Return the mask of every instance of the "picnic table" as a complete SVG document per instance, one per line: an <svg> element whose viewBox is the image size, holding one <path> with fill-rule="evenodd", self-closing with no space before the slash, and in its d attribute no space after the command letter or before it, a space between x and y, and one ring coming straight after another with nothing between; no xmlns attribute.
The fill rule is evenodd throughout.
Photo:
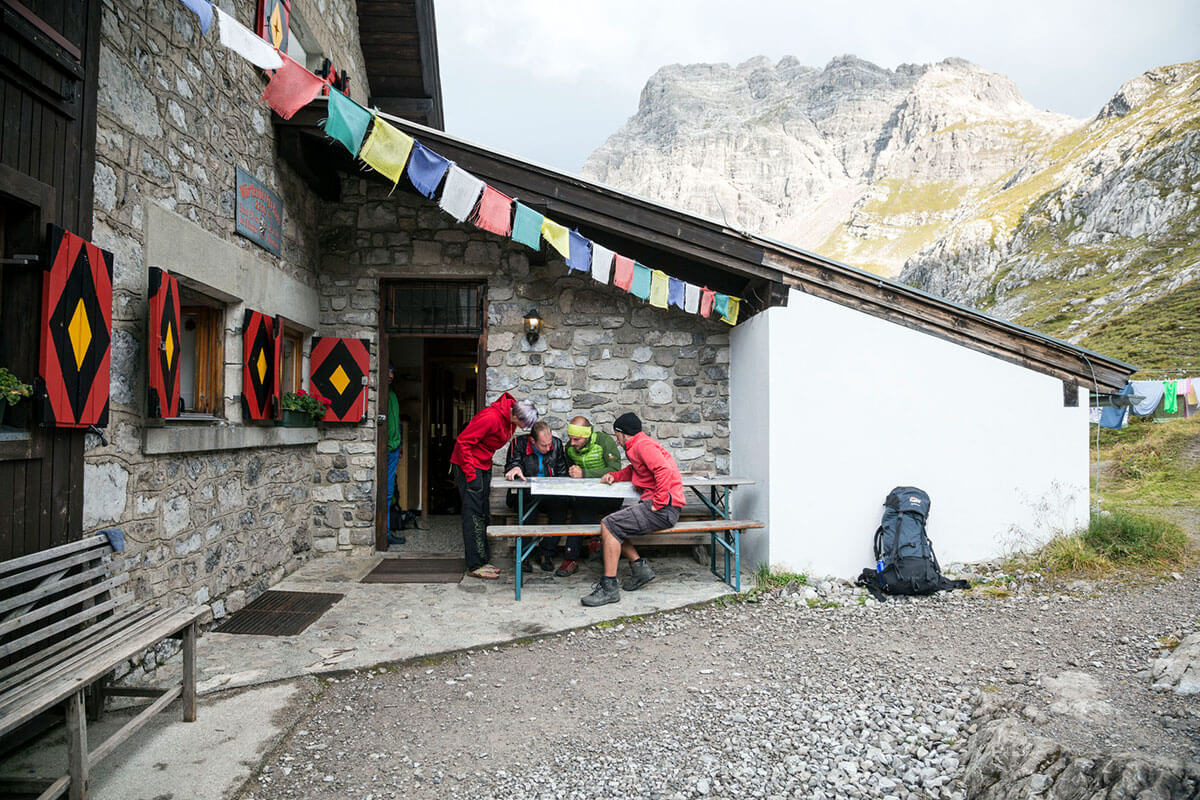
<svg viewBox="0 0 1200 800"><path fill-rule="evenodd" d="M555 496L605 498L638 501L642 493L627 481L606 484L599 478L534 477L526 480L501 479L493 482L494 488L515 490L517 503L517 525L488 526L488 537L513 539L515 546L515 596L520 601L523 564L544 536L595 535L599 533L599 525L531 525L530 521L542 497ZM710 571L736 590L740 592L740 531L764 526L755 520L730 520L730 496L737 487L754 483L753 479L731 476L682 475L684 490L691 490L711 515L711 520L679 522L675 527L639 538L639 542L651 542L653 537L685 533L710 533ZM723 571L718 573L717 550L722 552Z"/></svg>

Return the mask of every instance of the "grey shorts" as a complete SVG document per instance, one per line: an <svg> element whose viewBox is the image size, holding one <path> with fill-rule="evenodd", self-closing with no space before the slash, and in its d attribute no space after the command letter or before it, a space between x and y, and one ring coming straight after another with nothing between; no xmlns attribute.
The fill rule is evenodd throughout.
<svg viewBox="0 0 1200 800"><path fill-rule="evenodd" d="M681 508L674 506L666 506L657 511L653 510L651 502L643 500L633 505L622 508L604 517L602 523L618 540L624 541L631 537L673 527L679 519Z"/></svg>

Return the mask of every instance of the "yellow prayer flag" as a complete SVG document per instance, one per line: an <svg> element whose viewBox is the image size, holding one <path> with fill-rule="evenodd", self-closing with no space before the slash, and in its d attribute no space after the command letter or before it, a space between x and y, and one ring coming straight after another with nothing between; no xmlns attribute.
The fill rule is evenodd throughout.
<svg viewBox="0 0 1200 800"><path fill-rule="evenodd" d="M650 305L659 308L666 308L668 303L669 287L669 277L663 272L659 270L653 270L651 276L651 283L649 299Z"/></svg>
<svg viewBox="0 0 1200 800"><path fill-rule="evenodd" d="M541 230L543 238L561 255L565 258L569 256L569 233L567 228L549 219L543 219Z"/></svg>
<svg viewBox="0 0 1200 800"><path fill-rule="evenodd" d="M375 115L372 131L359 152L359 158L374 169L390 179L395 184L402 175L413 145L414 139Z"/></svg>
<svg viewBox="0 0 1200 800"><path fill-rule="evenodd" d="M733 296L728 296L728 308L727 313L721 320L731 325L735 325L737 321L740 308L740 299Z"/></svg>

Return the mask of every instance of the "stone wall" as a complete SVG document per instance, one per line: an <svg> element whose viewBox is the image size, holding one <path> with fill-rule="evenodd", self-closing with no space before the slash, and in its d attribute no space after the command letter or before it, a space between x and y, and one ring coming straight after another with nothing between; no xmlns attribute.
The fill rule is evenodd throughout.
<svg viewBox="0 0 1200 800"><path fill-rule="evenodd" d="M601 286L582 273L571 274L553 250L543 265L530 264L533 251L505 239L456 222L430 201L370 178L344 181L342 203L322 213L321 328L339 335L372 339L373 369L378 352L379 278L478 279L487 283L487 400L504 391L532 399L560 437L568 419L579 413L606 427L624 410L633 410L645 420L647 432L669 446L684 471L729 471L728 325L678 311L655 309L617 288ZM314 547L321 551L359 552L373 546L375 424L329 433L317 447L317 473L325 484L314 488ZM522 333L522 317L533 306L544 319L543 335L532 346ZM378 411L378 390L374 368L371 377L371 419Z"/></svg>
<svg viewBox="0 0 1200 800"><path fill-rule="evenodd" d="M125 529L131 584L139 601L208 605L216 619L235 610L310 556L315 434L294 437L263 426L241 425L239 407L242 303L229 303L225 317L225 392L223 421L146 423L148 267L175 268L171 261L147 263L150 219L160 207L178 215L178 223L255 261L255 268L311 293L315 317L318 203L293 170L278 158L270 109L259 101L266 75L219 44L215 29L202 36L196 16L180 3L105 0L102 13L93 241L115 254L111 401L106 443L89 435L85 460L84 534L109 525ZM234 233L235 167L245 168L282 197L284 212L282 258L276 258ZM334 57L355 76L352 91L361 102L367 93L353 0L292 0L315 34L332 43ZM149 433L167 432L165 440L191 441L202 426L222 444L193 450L149 447ZM221 3L246 26L252 25L255 2Z"/></svg>

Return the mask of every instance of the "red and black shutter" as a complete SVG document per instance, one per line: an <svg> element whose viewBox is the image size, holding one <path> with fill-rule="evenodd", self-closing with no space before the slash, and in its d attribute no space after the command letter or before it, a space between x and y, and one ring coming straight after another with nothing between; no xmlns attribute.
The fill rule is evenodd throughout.
<svg viewBox="0 0 1200 800"><path fill-rule="evenodd" d="M246 310L243 331L243 385L242 400L243 414L246 419L262 420L276 418L279 414L280 366L279 361L281 326L277 326L277 321L260 312Z"/></svg>
<svg viewBox="0 0 1200 800"><path fill-rule="evenodd" d="M290 15L290 0L259 0L256 16L256 33L278 50L286 52L288 47Z"/></svg>
<svg viewBox="0 0 1200 800"><path fill-rule="evenodd" d="M310 361L310 392L331 402L322 421L329 422L361 422L365 420L367 411L367 377L369 370L369 339L327 337L313 337Z"/></svg>
<svg viewBox="0 0 1200 800"><path fill-rule="evenodd" d="M48 231L49 247L46 271L43 277L39 364L42 391L39 396L39 412L42 425L71 428L105 427L109 413L113 255L65 229L50 224Z"/></svg>
<svg viewBox="0 0 1200 800"><path fill-rule="evenodd" d="M180 302L178 285L174 275L152 266L149 271L149 328L148 345L149 367L148 390L148 417L169 418L179 416L181 347Z"/></svg>

